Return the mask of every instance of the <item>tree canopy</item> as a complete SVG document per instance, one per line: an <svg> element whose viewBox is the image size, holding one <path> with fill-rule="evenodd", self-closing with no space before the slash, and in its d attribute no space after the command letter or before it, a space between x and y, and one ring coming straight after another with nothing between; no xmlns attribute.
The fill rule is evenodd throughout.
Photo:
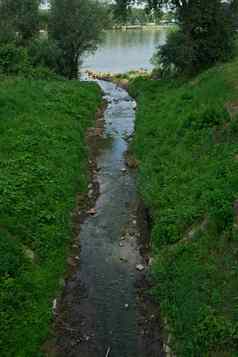
<svg viewBox="0 0 238 357"><path fill-rule="evenodd" d="M39 30L39 0L0 0L0 11L1 15L0 20L0 40L7 41L11 38L11 39L15 39L21 43L25 43L31 40Z"/></svg>
<svg viewBox="0 0 238 357"><path fill-rule="evenodd" d="M49 38L53 40L61 51L62 55L59 62L59 69L61 74L69 78L73 78L77 77L79 60L83 53L87 51L94 51L101 38L101 34L106 22L104 7L96 1L92 0L52 0L51 7L49 25Z"/></svg>

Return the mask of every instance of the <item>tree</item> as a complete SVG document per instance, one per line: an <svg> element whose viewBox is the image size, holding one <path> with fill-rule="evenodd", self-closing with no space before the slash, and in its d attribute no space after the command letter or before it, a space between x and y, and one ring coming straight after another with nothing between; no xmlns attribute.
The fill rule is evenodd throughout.
<svg viewBox="0 0 238 357"><path fill-rule="evenodd" d="M49 27L49 38L55 41L62 54L62 55L58 62L58 70L60 74L72 79L78 77L78 71L79 61L83 53L95 50L101 38L101 34L106 21L104 7L94 0L53 0L51 4Z"/></svg>
<svg viewBox="0 0 238 357"><path fill-rule="evenodd" d="M167 0L157 0L160 6L166 3L175 8L177 16L179 27L177 34L172 34L169 38L166 45L159 49L158 55L161 59L162 64L166 66L170 65L180 71L195 72L212 65L218 61L222 61L226 60L232 56L235 43L234 20L234 13L237 12L237 0L235 0L225 3L220 0ZM232 10L233 16L228 16Z"/></svg>
<svg viewBox="0 0 238 357"><path fill-rule="evenodd" d="M30 42L33 37L38 33L39 29L39 0L0 0L0 11L1 15L0 20L0 39L5 42L7 42L10 40L15 40L19 42L24 45Z"/></svg>
<svg viewBox="0 0 238 357"><path fill-rule="evenodd" d="M130 10L131 1L129 0L115 0L114 11L114 17L117 23L118 22L120 24L126 24L128 19L128 17Z"/></svg>

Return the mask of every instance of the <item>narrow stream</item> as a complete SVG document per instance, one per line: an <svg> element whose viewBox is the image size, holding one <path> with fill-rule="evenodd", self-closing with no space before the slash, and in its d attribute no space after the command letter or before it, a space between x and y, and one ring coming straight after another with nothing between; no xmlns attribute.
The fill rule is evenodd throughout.
<svg viewBox="0 0 238 357"><path fill-rule="evenodd" d="M108 103L105 113L105 125L104 136L110 139L105 147L101 150L97 160L98 170L97 177L100 187L100 194L95 206L96 214L87 218L80 230L80 242L81 252L77 270L67 282L62 303L67 311L63 318L67 327L62 335L58 336L57 343L58 355L71 357L144 357L143 353L139 351L140 345L138 337L140 334L138 322L136 281L145 273L137 270L137 264L144 264L139 252L138 239L139 235L136 218L137 196L134 175L125 166L124 155L128 147L126 138L133 133L135 116L134 106L135 104L126 91L109 82L99 81Z"/></svg>

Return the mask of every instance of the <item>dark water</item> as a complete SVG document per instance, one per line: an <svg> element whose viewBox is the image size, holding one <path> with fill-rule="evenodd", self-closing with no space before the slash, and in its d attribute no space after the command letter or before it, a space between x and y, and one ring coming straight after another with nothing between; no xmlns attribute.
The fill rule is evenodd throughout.
<svg viewBox="0 0 238 357"><path fill-rule="evenodd" d="M100 187L100 195L96 203L96 215L87 219L81 228L80 237L81 254L78 269L67 283L62 304L67 312L63 319L65 324L69 325L69 331L75 331L81 335L79 341L74 335L65 333L58 338L58 346L62 352L60 356L87 357L106 357L106 352L110 350L109 357L129 357L144 356L139 350L139 330L138 323L136 280L143 274L137 271L136 266L142 262L137 241L138 231L136 218L137 196L134 175L125 168L124 155L128 147L126 138L133 133L135 113L134 108L135 104L126 91L109 82L100 81L99 83L108 101L108 105L105 115L105 137L110 138L109 142L101 151L97 159L99 169L97 177Z"/></svg>
<svg viewBox="0 0 238 357"><path fill-rule="evenodd" d="M110 103L105 113L106 126L104 134L111 137L110 145L102 151L98 159L98 164L100 171L97 177L100 185L100 196L96 204L97 216L91 218L83 225L81 233L81 268L80 275L88 294L85 302L87 311L91 310L95 315L95 327L96 357L105 356L107 348L111 348L110 357L136 357L137 349L136 302L135 282L137 273L136 266L141 260L135 237L121 241L121 237L128 231L128 225L133 224L133 209L136 205L136 194L134 176L121 171L125 168L124 159L124 154L127 149L127 143L123 137L132 134L134 126L134 117L133 102L125 91L110 83L102 82L100 84ZM81 356L86 356L87 349ZM80 307L83 308L84 301ZM90 356L94 356L91 352Z"/></svg>
<svg viewBox="0 0 238 357"><path fill-rule="evenodd" d="M146 29L148 30L106 31L103 43L98 49L94 55L90 55L85 58L83 64L83 69L89 69L97 71L119 73L125 72L142 68L147 69L152 69L151 58L154 53L156 47L163 45L166 41L167 36L169 29Z"/></svg>

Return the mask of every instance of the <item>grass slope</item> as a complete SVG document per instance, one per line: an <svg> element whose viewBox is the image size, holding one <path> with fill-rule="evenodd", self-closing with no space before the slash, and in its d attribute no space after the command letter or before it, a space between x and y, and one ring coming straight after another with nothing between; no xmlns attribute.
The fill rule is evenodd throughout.
<svg viewBox="0 0 238 357"><path fill-rule="evenodd" d="M131 83L130 91L138 99L138 108L136 124L136 133L133 145L134 151L140 163L138 185L146 205L150 208L153 220L152 243L155 260L153 271L156 283L155 293L161 305L162 313L168 320L173 337L172 346L178 356L184 357L225 356L238 356L238 185L238 60L236 62L214 68L185 83L180 81L157 81L138 79Z"/></svg>
<svg viewBox="0 0 238 357"><path fill-rule="evenodd" d="M65 270L66 249L71 236L71 225L70 214L75 204L76 192L85 191L87 187L87 153L84 136L87 127L93 124L96 109L100 102L100 91L96 85L84 83L64 81L36 81L9 79L1 81L0 86L0 240L0 353L2 357L8 356L21 357L38 356L37 351L42 340L46 337L51 316L52 300L59 286L59 278Z"/></svg>

